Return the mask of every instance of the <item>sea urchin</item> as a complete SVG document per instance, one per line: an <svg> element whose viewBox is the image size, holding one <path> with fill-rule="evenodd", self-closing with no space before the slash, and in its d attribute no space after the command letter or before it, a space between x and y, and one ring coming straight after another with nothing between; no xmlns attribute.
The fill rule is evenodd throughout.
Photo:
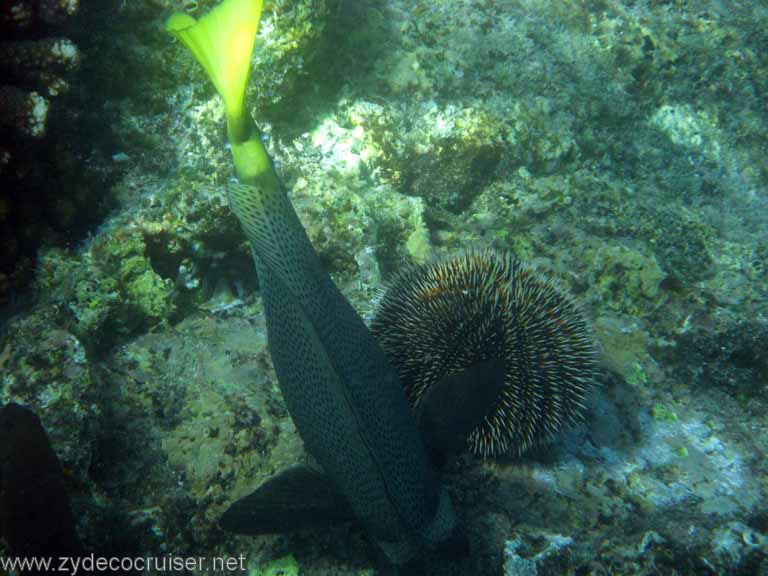
<svg viewBox="0 0 768 576"><path fill-rule="evenodd" d="M520 454L551 439L563 425L576 419L582 412L584 399L592 381L595 367L594 348L588 327L575 303L549 278L524 264L513 256L488 252L467 252L450 260L416 267L399 275L384 295L371 327L392 364L396 366L409 399L416 410L432 388L448 377L484 362L502 360L504 382L467 439L468 448L475 454L486 457L510 453Z"/></svg>

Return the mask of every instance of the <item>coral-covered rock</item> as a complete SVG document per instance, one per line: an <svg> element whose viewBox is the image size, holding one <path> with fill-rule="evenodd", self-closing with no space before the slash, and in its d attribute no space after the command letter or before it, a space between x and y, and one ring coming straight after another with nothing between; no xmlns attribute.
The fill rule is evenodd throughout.
<svg viewBox="0 0 768 576"><path fill-rule="evenodd" d="M74 17L78 8L78 0L9 0L0 6L0 75L4 78L0 82L0 187L0 211L2 255L0 266L0 305L7 304L13 290L18 290L29 281L38 245L73 223L72 204L61 193L60 189L71 165L72 151L57 148L66 138L62 132L52 136L46 132L53 116L52 103L68 90L71 76L80 63L80 53L74 43L63 35L62 27ZM72 178L83 184L86 178Z"/></svg>
<svg viewBox="0 0 768 576"><path fill-rule="evenodd" d="M88 467L93 457L93 434L97 433L101 394L91 375L91 363L82 344L73 334L49 323L54 312L49 308L43 308L11 323L4 335L0 357L0 404L14 402L28 406L41 418L64 468L84 479L88 473Z"/></svg>

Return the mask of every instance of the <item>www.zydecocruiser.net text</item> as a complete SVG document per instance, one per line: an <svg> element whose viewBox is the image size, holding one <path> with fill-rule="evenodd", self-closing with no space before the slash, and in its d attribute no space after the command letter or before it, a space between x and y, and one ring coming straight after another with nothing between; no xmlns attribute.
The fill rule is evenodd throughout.
<svg viewBox="0 0 768 576"><path fill-rule="evenodd" d="M77 557L0 557L0 572L7 572L13 570L18 573L35 572L64 573L74 575L88 573L141 572L165 572L178 571L224 573L233 573L247 570L244 554L234 557L189 557L170 555L151 557L102 557L92 554L87 556Z"/></svg>

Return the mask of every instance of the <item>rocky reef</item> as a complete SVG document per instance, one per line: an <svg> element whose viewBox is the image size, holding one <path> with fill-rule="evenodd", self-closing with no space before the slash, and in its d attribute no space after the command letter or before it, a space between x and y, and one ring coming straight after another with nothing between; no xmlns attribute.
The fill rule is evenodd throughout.
<svg viewBox="0 0 768 576"><path fill-rule="evenodd" d="M484 461L464 454L444 475L470 533L474 574L758 574L768 572L768 372L763 351L768 323L768 162L765 156L768 14L757 4L728 2L527 2L364 0L276 0L267 4L254 58L249 100L311 240L333 277L362 315L369 319L382 286L407 265L471 248L507 250L559 280L590 319L600 367L584 419L546 445L518 457ZM232 173L221 103L194 62L159 30L171 9L201 15L215 1L145 0L88 6L65 2L13 0L19 11L0 10L3 61L0 223L0 300L25 304L0 327L0 402L22 402L38 412L63 465L84 545L102 554L248 556L249 573L361 574L373 568L362 533L354 526L331 527L327 532L250 538L223 535L216 518L231 503L277 471L305 457L281 398L268 352L257 278L245 240L227 206L224 188ZM16 295L22 285L34 289L27 302Z"/></svg>
<svg viewBox="0 0 768 576"><path fill-rule="evenodd" d="M80 45L89 9L81 9L78 0L13 0L4 3L0 11L0 70L3 78L0 89L0 217L0 304L7 305L20 301L32 280L39 247L76 241L103 218L110 203L110 196L103 190L112 168L100 158L82 122L82 110L90 107L99 96L88 91L83 82L84 59Z"/></svg>

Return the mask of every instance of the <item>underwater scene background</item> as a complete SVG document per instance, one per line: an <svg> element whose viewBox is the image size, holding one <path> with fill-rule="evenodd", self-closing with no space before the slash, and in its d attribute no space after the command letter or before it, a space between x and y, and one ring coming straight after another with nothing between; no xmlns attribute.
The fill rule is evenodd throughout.
<svg viewBox="0 0 768 576"><path fill-rule="evenodd" d="M464 573L483 575L580 574L768 574L768 89L768 3L735 1L405 0L273 0L265 3L246 98L312 244L337 285L363 318L371 322L387 284L411 267L474 250L510 252L551 279L577 305L597 352L582 416L547 443L485 459L466 451L441 471L472 546ZM167 16L177 10L199 18L218 2L169 0L9 0L0 10L0 305L0 404L20 403L38 414L59 461L82 549L102 556L238 558L250 575L371 575L380 568L363 531L353 523L253 538L223 532L218 520L228 507L263 482L307 457L282 397L269 352L262 298L248 243L228 205L226 186L234 175L221 100L198 63L164 30ZM0 519L10 518L13 442L34 442L0 429ZM22 527L0 522L0 556L7 556ZM552 321L559 322L564 309L552 306Z"/></svg>

